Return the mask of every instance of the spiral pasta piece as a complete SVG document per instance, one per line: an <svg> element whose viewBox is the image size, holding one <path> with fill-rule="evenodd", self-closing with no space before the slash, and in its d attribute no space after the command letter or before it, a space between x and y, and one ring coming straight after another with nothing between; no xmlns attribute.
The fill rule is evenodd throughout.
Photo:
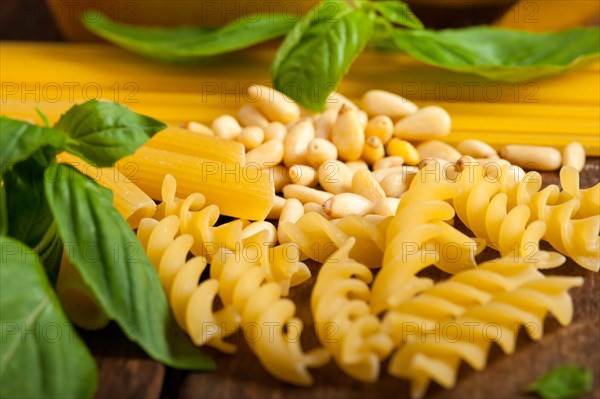
<svg viewBox="0 0 600 399"><path fill-rule="evenodd" d="M271 374L284 381L298 385L311 385L313 380L307 369L311 367L320 367L328 361L329 357L325 349L319 348L303 353L299 340L302 329L302 321L294 317L295 305L291 300L282 297L282 290L277 283L269 282L264 268L243 259L236 259L234 253L224 253L214 258L219 267L211 268L211 278L219 282L219 295L225 307L233 307L240 316L242 330L250 348L257 356L262 364Z"/></svg>
<svg viewBox="0 0 600 399"><path fill-rule="evenodd" d="M307 212L294 223L284 221L279 227L291 240L299 245L303 254L307 257L322 263L345 243L351 236L357 240L350 253L350 257L371 268L380 267L385 245L385 231L388 220L386 219L377 223L373 223L357 215L349 215L334 223L315 212Z"/></svg>
<svg viewBox="0 0 600 399"><path fill-rule="evenodd" d="M524 327L531 338L536 341L543 336L543 323L547 313L552 313L563 326L569 324L572 318L573 308L571 298L567 292L570 288L582 285L583 279L579 277L544 277L530 265L520 263L510 266L510 261L505 258L500 265L493 265L493 273L497 274L495 282L502 282L496 287L501 289L495 293L482 290L473 275L467 276L471 271L461 273L431 289L433 295L428 291L405 304L403 310L398 309L392 324L396 330L400 325L405 332L401 338L404 343L391 357L388 371L395 376L409 379L411 383L411 396L416 399L423 396L432 380L448 389L454 386L461 360L465 361L477 371L485 367L492 342L497 342L505 353L513 353L520 326ZM440 308L440 302L449 301L449 305L442 320L436 320L435 310ZM439 294L444 291L455 294L459 302L453 302L450 295ZM419 309L423 310L432 319L421 320ZM507 278L504 267L517 274ZM476 271L491 271L489 263ZM465 302L481 303L475 306L466 306ZM405 334L411 325L410 336Z"/></svg>
<svg viewBox="0 0 600 399"><path fill-rule="evenodd" d="M197 346L208 345L227 353L235 352L235 346L222 339L236 332L239 327L240 317L232 306L225 306L217 311L213 311L214 303L219 287L219 281L215 279L209 279L199 283L200 277L207 265L205 257L194 257L190 260L186 260L194 242L193 237L187 234L179 235L180 229L180 221L178 216L170 215L159 221L152 219L143 219L140 223L138 230L138 236L150 260L157 270L177 322L180 326L190 337Z"/></svg>
<svg viewBox="0 0 600 399"><path fill-rule="evenodd" d="M455 214L454 209L447 201L459 194L458 186L440 175L440 167L436 162L421 169L414 178L409 189L403 196L396 214L389 223L386 238L386 244L382 267L374 282L372 291L371 308L374 313L379 313L387 309L392 308L432 285L431 279L416 277L418 272L433 264L442 270L453 274L476 266L474 257L483 247L480 242L465 235L447 223Z"/></svg>
<svg viewBox="0 0 600 399"><path fill-rule="evenodd" d="M551 268L561 265L565 260L563 256L555 252L544 251L539 248L539 243L546 231L546 223L536 220L529 223L531 213L528 205L520 204L508 210L508 195L500 191L502 184L499 179L487 176L484 169L474 160L468 161L463 158L461 164L461 171L456 181L461 188L461 192L452 200L456 213L463 223L479 238L485 240L488 245L499 251L501 256L512 254L518 259L523 258L537 265L541 269Z"/></svg>
<svg viewBox="0 0 600 399"><path fill-rule="evenodd" d="M352 247L356 241L351 236L335 253L330 256L320 269L311 297L311 306L320 342L332 355L336 362L344 372L361 381L372 382L378 378L381 360L389 354L392 348L392 343L389 337L382 329L380 320L370 312L368 303L370 294L369 284L372 279L372 274L366 266L349 258Z"/></svg>
<svg viewBox="0 0 600 399"><path fill-rule="evenodd" d="M558 202L563 203L571 199L576 199L580 201L580 206L575 216L578 218L587 218L587 217L600 215L600 182L592 187L585 189L580 189L579 173L576 169L570 166L563 166L560 171L560 182L563 189L559 195Z"/></svg>

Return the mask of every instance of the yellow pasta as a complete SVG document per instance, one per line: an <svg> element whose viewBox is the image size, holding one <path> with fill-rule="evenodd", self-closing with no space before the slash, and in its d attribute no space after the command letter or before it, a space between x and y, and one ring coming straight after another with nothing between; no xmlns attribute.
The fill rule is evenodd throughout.
<svg viewBox="0 0 600 399"><path fill-rule="evenodd" d="M211 278L218 279L220 288L219 295L225 306L234 308L240 316L241 326L249 346L259 359L261 363L271 374L284 381L297 385L311 385L313 380L307 368L323 366L329 358L326 351L319 347L304 354L301 348L299 339L302 329L302 321L294 316L295 306L291 300L283 298L279 284L267 282L267 276L264 269L243 259L236 259L233 254L217 256L219 265L211 264Z"/></svg>
<svg viewBox="0 0 600 399"><path fill-rule="evenodd" d="M126 175L130 174L130 179L138 184L141 189L151 197L156 199L160 198L161 185L165 175L170 174L174 176L178 183L178 196L185 196L201 191L205 198L207 203L218 205L222 214L237 217L253 220L262 220L266 218L272 206L275 194L273 184L270 180L269 174L253 167L214 161L147 147L142 147L134 154L121 160L118 164L119 170Z"/></svg>
<svg viewBox="0 0 600 399"><path fill-rule="evenodd" d="M171 126L166 129L154 135L145 145L149 147L192 156L218 162L222 162L234 164L245 165L245 152L244 147L241 143L231 140L227 140L196 133L186 129Z"/></svg>
<svg viewBox="0 0 600 399"><path fill-rule="evenodd" d="M565 167L561 174L561 184L569 190L562 194L558 185L550 185L541 190L542 179L538 172L530 172L521 177L514 175L509 179L503 180L510 183L504 186L501 183L501 192L507 193L509 208L524 204L531 210L530 221L540 220L546 224L546 230L544 237L552 246L557 251L571 258L579 265L589 270L596 271L600 270L600 212L598 208L598 199L593 196L600 190L599 185L589 189L581 190L575 180L575 172L569 167ZM579 219L577 216L590 215ZM506 166L501 170L505 174Z"/></svg>
<svg viewBox="0 0 600 399"><path fill-rule="evenodd" d="M483 247L481 243L463 234L446 222L454 217L454 210L447 201L459 195L459 187L446 179L444 172L438 163L432 163L421 169L413 179L410 188L402 197L396 214L391 220L387 229L386 243L382 266L382 270L378 274L373 285L371 308L375 314L395 306L410 298L419 292L431 286L431 279L416 277L417 272L431 265L453 274L476 266L474 257Z"/></svg>
<svg viewBox="0 0 600 399"><path fill-rule="evenodd" d="M350 215L341 219L334 224L316 212L307 212L294 223L285 221L278 227L291 241L297 243L305 256L321 263L342 246L352 236L357 241L350 251L351 257L371 268L380 267L385 243L385 231L388 221L385 219L376 223L372 223L357 215Z"/></svg>
<svg viewBox="0 0 600 399"><path fill-rule="evenodd" d="M351 376L361 381L372 382L378 378L381 360L388 356L392 348L392 342L388 335L383 331L380 320L370 312L368 302L370 294L369 284L372 279L372 274L366 266L349 258L349 254L356 240L351 237L322 265L311 295L311 306L315 322L318 327L317 332L320 342L331 354L341 369Z"/></svg>
<svg viewBox="0 0 600 399"><path fill-rule="evenodd" d="M531 212L526 204L518 205L508 211L508 196L500 191L500 184L499 179L489 177L481 166L471 158L466 157L461 159L460 163L462 171L456 180L461 189L461 193L452 200L457 215L463 222L477 237L485 240L487 244L499 251L502 257L511 254L517 258L523 258L535 264L542 269L555 267L561 265L565 260L563 256L555 252L543 251L539 249L539 242L546 231L546 226L544 222L536 220L528 224Z"/></svg>
<svg viewBox="0 0 600 399"><path fill-rule="evenodd" d="M113 192L113 205L121 215L129 224L133 229L137 228L141 219L153 216L156 210L156 203L135 184L122 174L115 168L98 168L91 165L71 154L66 152L63 152L57 155L57 162L62 163L67 163L96 181L101 185L109 189Z"/></svg>
<svg viewBox="0 0 600 399"><path fill-rule="evenodd" d="M454 387L461 359L477 370L485 367L492 342L498 343L505 353L513 353L520 326L524 327L531 338L537 341L543 336L543 323L547 313L551 312L563 326L569 324L573 314L572 301L566 290L582 285L583 279L579 277L543 276L530 264L522 259L513 260L510 256L482 264L479 268L457 274L446 282L440 283L388 313L384 325L400 348L391 356L388 371L395 376L409 379L411 383L411 398L423 397L432 380L447 388Z"/></svg>

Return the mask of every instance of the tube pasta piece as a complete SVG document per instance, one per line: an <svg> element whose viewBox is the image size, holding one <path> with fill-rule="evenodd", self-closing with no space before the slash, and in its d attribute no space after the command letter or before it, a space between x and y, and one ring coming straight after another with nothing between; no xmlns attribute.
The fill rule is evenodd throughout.
<svg viewBox="0 0 600 399"><path fill-rule="evenodd" d="M476 162L462 162L461 166L462 170L457 182L461 189L461 193L452 200L457 214L463 223L479 238L485 240L487 244L499 251L502 257L511 254L518 258L523 258L535 263L538 268L543 269L556 267L564 263L564 257L556 252L540 250L539 243L546 231L546 223L536 220L529 223L531 211L527 205L518 205L508 210L508 196L500 191L500 183L495 179L488 179L485 170Z"/></svg>
<svg viewBox="0 0 600 399"><path fill-rule="evenodd" d="M154 135L144 146L167 151L174 153L182 154L205 159L217 162L222 162L234 164L245 165L245 151L244 147L241 143L231 140L209 136L193 132L189 130L171 126L166 129Z"/></svg>
<svg viewBox="0 0 600 399"><path fill-rule="evenodd" d="M379 319L370 313L368 303L370 291L368 285L372 279L372 274L367 267L349 258L349 253L355 242L351 236L321 267L311 297L311 308L316 325L321 327L316 331L320 341L330 353L342 370L351 376L361 381L370 382L376 381L379 374L380 363L390 352L393 346L390 337L384 332ZM335 339L331 339L328 329L329 325L336 327Z"/></svg>
<svg viewBox="0 0 600 399"><path fill-rule="evenodd" d="M96 181L101 185L109 189L113 192L113 205L130 226L135 229L143 218L152 217L156 211L156 205L154 201L135 184L122 174L115 168L98 168L91 165L71 154L66 152L63 152L57 155L57 162L62 163L67 163Z"/></svg>
<svg viewBox="0 0 600 399"><path fill-rule="evenodd" d="M218 162L143 146L131 156L125 158L117 164L121 172L127 173L128 169L133 168L135 178L141 189L151 197L156 199L160 197L160 190L164 176L171 173L178 181L178 195L186 196L201 190L208 204L217 204L222 213L228 216L239 217L252 220L263 220L267 215L272 207L274 195L274 188L267 171L263 171L256 168L246 168L242 165Z"/></svg>
<svg viewBox="0 0 600 399"><path fill-rule="evenodd" d="M302 328L302 322L294 317L295 305L288 299L282 298L282 291L278 284L267 281L267 275L264 268L251 263L246 260L224 255L218 257L220 264L215 269L219 271L210 276L218 280L220 289L219 293L224 305L233 307L241 316L241 325L249 346L259 359L261 363L271 374L284 381L298 385L312 385L312 377L306 368L319 367L325 364L329 358L326 351L320 348L304 353L301 348L299 338Z"/></svg>
<svg viewBox="0 0 600 399"><path fill-rule="evenodd" d="M351 237L355 238L356 242L349 254L353 258L371 268L376 268L380 266L385 244L385 231L387 223L374 224L357 215L351 215L341 218L335 225L324 217L315 212L307 212L298 219L296 223L284 222L279 226L280 231L284 234L293 242L297 243L305 256L322 263L346 241Z"/></svg>
<svg viewBox="0 0 600 399"><path fill-rule="evenodd" d="M432 379L446 388L454 387L461 360L477 370L484 369L492 342L497 342L505 353L513 353L520 326L524 327L530 337L537 342L543 334L543 323L547 313L552 313L563 326L571 322L573 307L571 297L567 294L568 289L582 285L583 281L580 277L544 276L526 261L509 257L480 265L478 269L457 274L446 282L437 285L388 313L384 325L393 332L394 341L399 344L399 348L391 357L388 370L392 375L409 379L411 383L411 398L423 397ZM412 323L411 337L408 341L397 327L405 323ZM491 336L487 330L490 325L496 326L496 336ZM460 337L449 336L450 325L453 332L461 331Z"/></svg>
<svg viewBox="0 0 600 399"><path fill-rule="evenodd" d="M463 234L444 221L454 218L454 210L447 200L454 198L459 192L459 187L453 183L439 178L441 171L438 163L434 163L420 170L414 178L409 189L403 196L399 204L396 214L391 220L387 229L385 250L381 270L374 281L372 293L371 308L374 313L379 313L395 306L410 298L432 284L431 280L415 276L418 272L431 265L453 274L476 266L474 257L483 247L481 243Z"/></svg>

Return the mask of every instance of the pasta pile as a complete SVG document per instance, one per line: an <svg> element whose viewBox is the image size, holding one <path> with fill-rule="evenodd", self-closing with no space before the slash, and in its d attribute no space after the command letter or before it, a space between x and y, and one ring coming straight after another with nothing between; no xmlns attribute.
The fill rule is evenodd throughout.
<svg viewBox="0 0 600 399"><path fill-rule="evenodd" d="M600 266L600 184L584 190L579 187L579 172L585 164L585 151L579 143L571 143L562 154L554 148L537 146L508 146L499 153L481 140L466 140L453 147L441 141L451 132L451 117L439 106L420 107L401 97L381 90L368 91L361 100L362 108L335 92L323 113L310 114L279 92L256 84L247 90L254 103L243 106L236 116L221 115L208 126L195 122L162 133L129 159L139 165L140 188L153 198L162 200L151 217L140 220L137 235L158 272L178 322L197 345L208 345L230 354L237 349L228 337L240 330L265 369L279 379L293 384L308 385L314 381L308 369L324 365L330 358L348 375L363 382L377 381L382 361L389 359L388 373L411 381L411 397L421 398L432 381L451 389L462 360L478 371L485 367L491 344L496 342L506 354L513 352L520 326L536 341L542 337L544 319L550 312L563 326L570 323L573 311L568 289L582 285L582 277L545 276L541 271L562 265L568 256L584 268L597 272ZM309 301L320 347L304 353L299 337L303 322L294 316L297 304L286 297L292 288L312 279L305 258L321 263ZM555 170L561 166L559 184L542 188L542 176L534 170ZM452 276L439 283L418 274L431 265ZM478 264L475 257L488 246L498 252L498 259ZM473 234L466 234L454 226L455 215ZM231 170L231 175L220 180L212 175L217 170ZM259 172L252 183L243 170L250 168ZM541 240L548 241L557 252L540 249ZM219 224L221 213L240 218ZM218 162L221 169L206 169L207 163Z"/></svg>

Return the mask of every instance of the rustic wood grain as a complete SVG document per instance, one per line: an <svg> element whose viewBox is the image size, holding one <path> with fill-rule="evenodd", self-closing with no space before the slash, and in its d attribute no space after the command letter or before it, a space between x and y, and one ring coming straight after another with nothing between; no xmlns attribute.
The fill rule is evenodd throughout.
<svg viewBox="0 0 600 399"><path fill-rule="evenodd" d="M356 399L392 397L399 398L408 397L408 381L391 377L385 371L387 363L383 364L380 380L373 384L364 384L347 377L332 362L323 368L312 370L316 384L309 388L300 388L278 381L268 374L247 347L241 334L234 335L230 340L238 345L238 353L233 356L225 355L213 350L206 349L219 366L216 373L191 373L169 369L149 359L133 344L129 342L113 328L108 332L86 333L84 337L91 347L100 367L100 385L96 398L177 398L184 399L207 398L310 398L314 399L345 398ZM587 271L568 260L567 264L546 273L576 276L582 276L585 280L584 286L571 290L575 311L573 323L567 327L560 327L552 315L546 320L544 337L540 342L534 343L522 331L514 355L504 355L497 345L492 347L486 369L478 373L463 363L460 370L456 387L448 391L432 383L426 398L532 398L521 393L522 389L541 375L557 366L569 363L592 369L594 376L594 391L583 398L600 398L600 274ZM317 265L312 263L313 278L292 290L290 297L298 306L298 315L305 323L302 340L305 350L318 346L308 305L314 279L317 273ZM600 181L600 158L590 158L581 176L581 187L590 187ZM437 280L447 277L444 273L430 267L424 274ZM558 183L558 173L544 173L544 184ZM493 250L486 250L477 260L484 260L497 256Z"/></svg>
<svg viewBox="0 0 600 399"><path fill-rule="evenodd" d="M165 366L151 359L136 345L128 340L115 324L110 324L107 328L94 332L87 331L82 332L82 336L90 348L96 360L99 371L98 389L95 396L98 399L148 399L161 397L165 373Z"/></svg>

